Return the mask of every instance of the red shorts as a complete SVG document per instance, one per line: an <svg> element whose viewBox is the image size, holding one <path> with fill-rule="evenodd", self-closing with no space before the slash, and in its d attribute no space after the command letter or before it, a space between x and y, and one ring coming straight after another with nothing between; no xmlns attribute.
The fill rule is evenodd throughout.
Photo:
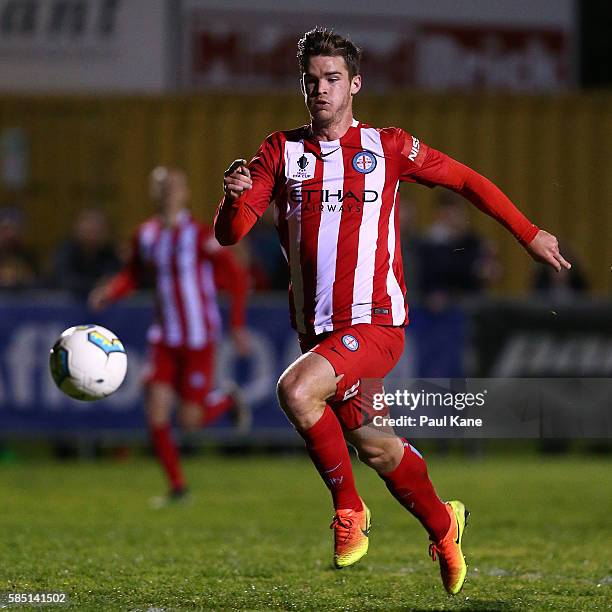
<svg viewBox="0 0 612 612"><path fill-rule="evenodd" d="M386 405L381 409L374 409L372 394L383 392L383 379L396 365L403 352L405 336L403 328L368 324L359 324L315 336L300 335L299 340L302 352L311 351L324 357L329 361L337 375L343 375L342 379L338 382L335 395L327 401L338 417L345 430L353 430L371 422L376 415L385 415L389 412Z"/></svg>
<svg viewBox="0 0 612 612"><path fill-rule="evenodd" d="M171 347L161 344L151 344L148 371L144 381L148 384L155 382L168 384L174 389L181 400L195 403L201 406L206 406L206 398L212 388L214 373L214 345L208 345L202 349L190 349L182 347Z"/></svg>

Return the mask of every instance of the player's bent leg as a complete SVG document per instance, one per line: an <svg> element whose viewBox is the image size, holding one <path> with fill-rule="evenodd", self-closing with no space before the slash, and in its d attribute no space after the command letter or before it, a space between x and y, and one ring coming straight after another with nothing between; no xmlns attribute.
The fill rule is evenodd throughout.
<svg viewBox="0 0 612 612"><path fill-rule="evenodd" d="M326 399L335 393L338 377L331 365L324 357L313 353L306 353L287 369L280 378L277 388L280 405L303 438L311 459L331 493L336 512L331 525L334 530L334 563L337 568L352 565L367 553L370 522L370 512L360 498L355 487L351 461L340 423L331 408L326 403Z"/></svg>
<svg viewBox="0 0 612 612"><path fill-rule="evenodd" d="M236 432L240 434L246 434L251 430L253 417L251 409L243 393L238 384L232 381L227 381L224 385L224 389L227 396L231 401L231 406L229 412L230 419L235 428Z"/></svg>
<svg viewBox="0 0 612 612"><path fill-rule="evenodd" d="M214 390L206 395L204 403L202 407L203 411L200 426L205 427L213 424L226 414L238 433L245 434L251 429L252 423L252 414L249 405L245 400L242 392L239 386L232 381L228 381L223 384L223 389Z"/></svg>
<svg viewBox="0 0 612 612"><path fill-rule="evenodd" d="M444 503L439 499L429 478L426 465L420 453L406 441L394 435L389 428L382 428L369 424L346 433L347 440L356 447L359 457L367 464L374 468L385 482L392 495L422 523L434 542L445 536L449 528L450 520Z"/></svg>
<svg viewBox="0 0 612 612"><path fill-rule="evenodd" d="M180 497L186 489L185 482L180 463L179 452L171 433L171 417L174 399L174 392L171 386L165 383L153 382L148 385L147 392L146 408L150 434L154 450L169 482L170 496Z"/></svg>
<svg viewBox="0 0 612 612"><path fill-rule="evenodd" d="M461 548L461 540L466 523L468 514L461 502L454 501L444 504L437 495L429 478L426 465L420 453L406 441L396 436L390 427L378 427L370 424L345 433L347 440L354 445L361 460L377 471L394 497L422 523L430 535L430 554L433 560L439 557L442 582L446 590L452 594L458 593L464 583L467 572L467 567Z"/></svg>
<svg viewBox="0 0 612 612"><path fill-rule="evenodd" d="M149 425L154 426L162 426L170 423L173 405L175 398L174 390L171 385L159 382L152 382L147 385L146 394L146 403L145 408Z"/></svg>
<svg viewBox="0 0 612 612"><path fill-rule="evenodd" d="M188 432L211 425L227 414L239 433L245 433L250 429L251 421L251 413L249 407L243 399L239 387L234 383L226 382L221 389L213 389L215 347L212 343L201 349L186 349L182 351L182 366L178 375L177 388L183 407L179 416L183 426Z"/></svg>
<svg viewBox="0 0 612 612"><path fill-rule="evenodd" d="M202 422L202 407L197 403L186 401L181 401L178 413L178 422L181 429L187 432L194 432L200 429Z"/></svg>

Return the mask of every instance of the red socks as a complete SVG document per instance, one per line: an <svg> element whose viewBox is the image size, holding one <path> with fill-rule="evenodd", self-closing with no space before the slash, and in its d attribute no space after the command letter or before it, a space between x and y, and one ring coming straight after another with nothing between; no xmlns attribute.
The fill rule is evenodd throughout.
<svg viewBox="0 0 612 612"><path fill-rule="evenodd" d="M180 465L179 452L171 434L171 430L169 425L163 425L161 426L151 426L150 432L153 445L156 454L166 474L172 489L182 489L185 485L183 476Z"/></svg>
<svg viewBox="0 0 612 612"><path fill-rule="evenodd" d="M150 433L154 450L167 476L169 482L172 490L185 488L185 483L180 464L180 460L179 451L171 433L171 427L168 425L150 426ZM205 426L210 424L218 419L232 407L234 402L230 396L226 395L220 395L218 399L207 405L203 416L202 425Z"/></svg>
<svg viewBox="0 0 612 612"><path fill-rule="evenodd" d="M335 509L349 509L362 510L363 506L355 487L350 457L340 424L330 407L326 406L323 415L311 428L301 434L306 443L306 447L315 466L332 494ZM404 455L398 467L391 472L381 476L394 497L420 521L435 541L442 539L446 534L450 526L450 519L444 503L439 499L428 476L426 465L420 454L408 443L404 441Z"/></svg>
<svg viewBox="0 0 612 612"><path fill-rule="evenodd" d="M351 460L340 423L330 407L327 405L320 419L310 428L304 432L300 432L305 441L307 450L313 462L331 493L335 509L353 509L361 512L363 506L361 500L356 490L352 469Z"/></svg>
<svg viewBox="0 0 612 612"><path fill-rule="evenodd" d="M432 540L437 541L445 536L450 526L450 518L444 503L438 497L428 476L426 465L420 453L406 441L404 441L404 455L399 465L391 472L380 475L386 483L388 489L397 500L418 519L429 533Z"/></svg>

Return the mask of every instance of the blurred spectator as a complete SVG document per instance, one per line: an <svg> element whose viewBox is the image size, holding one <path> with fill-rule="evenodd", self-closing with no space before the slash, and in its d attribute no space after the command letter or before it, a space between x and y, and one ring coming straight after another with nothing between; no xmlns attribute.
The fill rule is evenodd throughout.
<svg viewBox="0 0 612 612"><path fill-rule="evenodd" d="M26 247L24 238L25 220L23 213L19 209L12 207L0 208L0 289L4 290L29 288L35 284L37 268L35 257L31 251Z"/></svg>
<svg viewBox="0 0 612 612"><path fill-rule="evenodd" d="M249 233L247 239L250 255L248 265L255 291L276 290L287 290L289 285L287 263L281 251L274 221L274 206L271 205Z"/></svg>
<svg viewBox="0 0 612 612"><path fill-rule="evenodd" d="M117 272L121 266L119 258L108 237L109 233L107 217L102 210L95 208L84 208L79 213L76 218L73 230L73 236L60 245L54 257L52 286L69 291L78 297L85 298L98 282L104 278Z"/></svg>
<svg viewBox="0 0 612 612"><path fill-rule="evenodd" d="M419 245L420 260L423 264L419 276L419 289L426 298L432 308L443 307L452 298L482 291L493 281L499 278L501 269L493 246L470 229L466 208L467 204L462 198L451 192L442 192L440 196L436 220L427 230Z"/></svg>
<svg viewBox="0 0 612 612"><path fill-rule="evenodd" d="M563 268L558 272L548 266L539 265L534 271L532 289L534 293L555 301L562 301L571 299L577 295L589 291L588 282L585 276L578 257L568 247L564 247L567 259L572 262L572 268L569 270Z"/></svg>

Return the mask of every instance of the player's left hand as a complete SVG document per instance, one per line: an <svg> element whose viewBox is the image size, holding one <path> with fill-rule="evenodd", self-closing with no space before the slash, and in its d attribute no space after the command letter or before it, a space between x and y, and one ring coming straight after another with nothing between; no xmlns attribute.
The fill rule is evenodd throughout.
<svg viewBox="0 0 612 612"><path fill-rule="evenodd" d="M559 250L557 237L543 230L539 230L534 239L528 244L524 246L534 260L550 265L559 273L562 268L571 269L571 263L564 259Z"/></svg>
<svg viewBox="0 0 612 612"><path fill-rule="evenodd" d="M240 357L244 357L250 354L251 349L251 345L250 338L248 332L245 328L236 328L231 331L232 340L237 353Z"/></svg>

